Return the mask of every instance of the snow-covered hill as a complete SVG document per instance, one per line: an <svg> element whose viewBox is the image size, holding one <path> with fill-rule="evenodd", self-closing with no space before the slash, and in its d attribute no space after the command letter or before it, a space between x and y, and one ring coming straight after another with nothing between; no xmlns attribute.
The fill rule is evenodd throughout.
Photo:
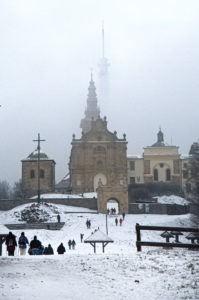
<svg viewBox="0 0 199 300"><path fill-rule="evenodd" d="M65 226L60 231L38 230L28 230L24 232L30 241L35 234L41 240L44 246L51 244L55 252L55 256L30 256L20 257L17 250L14 257L6 257L6 249L3 245L3 255L0 259L0 299L5 300L32 300L57 299L61 300L72 299L117 299L146 299L150 300L159 299L199 299L199 252L182 249L165 250L160 248L143 248L142 253L137 253L135 245L135 223L150 225L191 226L189 215L174 216L156 215L126 215L122 226L115 226L115 216L108 216L108 234L115 242L106 246L104 255L100 245L97 246L97 253L94 255L92 245L80 243L80 233L84 233L84 238L88 237L98 226L102 232L106 233L106 217L102 214L94 214L86 209L54 205L50 206L41 205L39 209L41 214L45 213L48 221L56 221L57 213L61 215L61 221L65 222ZM7 212L0 212L0 233L9 232L3 224L21 222L21 212L27 209L27 204ZM142 240L162 240L159 232L146 232L142 234ZM61 241L67 249L63 256L57 255L56 250ZM76 250L68 250L67 243L69 239L76 239ZM86 228L86 219L91 220L91 229ZM12 231L18 238L21 231ZM185 236L181 236L180 241L186 241ZM74 211L78 213L69 213Z"/></svg>

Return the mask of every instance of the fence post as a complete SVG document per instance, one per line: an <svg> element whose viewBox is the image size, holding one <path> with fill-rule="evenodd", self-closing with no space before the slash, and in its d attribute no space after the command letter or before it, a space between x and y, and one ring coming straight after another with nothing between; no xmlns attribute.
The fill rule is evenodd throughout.
<svg viewBox="0 0 199 300"><path fill-rule="evenodd" d="M137 242L139 242L141 241L141 235L139 225L140 224L136 223L136 232L137 240L136 244L137 248L137 251L140 252L141 250L141 246L139 245L137 245Z"/></svg>

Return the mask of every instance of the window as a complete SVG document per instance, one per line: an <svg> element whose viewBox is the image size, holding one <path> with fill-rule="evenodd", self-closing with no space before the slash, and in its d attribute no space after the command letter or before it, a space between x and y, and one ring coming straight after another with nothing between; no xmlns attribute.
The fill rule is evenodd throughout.
<svg viewBox="0 0 199 300"><path fill-rule="evenodd" d="M100 168L104 167L103 166L103 164L101 160L100 159L97 163L97 167Z"/></svg>
<svg viewBox="0 0 199 300"><path fill-rule="evenodd" d="M187 163L184 163L183 166L185 168L187 168Z"/></svg>
<svg viewBox="0 0 199 300"><path fill-rule="evenodd" d="M130 177L130 184L134 184L135 182L135 177Z"/></svg>
<svg viewBox="0 0 199 300"><path fill-rule="evenodd" d="M45 174L43 169L41 169L40 172L40 178L44 178L44 174Z"/></svg>
<svg viewBox="0 0 199 300"><path fill-rule="evenodd" d="M170 181L171 179L171 174L170 169L166 169L166 181Z"/></svg>
<svg viewBox="0 0 199 300"><path fill-rule="evenodd" d="M30 173L30 177L31 179L35 178L35 174L34 170L31 170Z"/></svg>
<svg viewBox="0 0 199 300"><path fill-rule="evenodd" d="M183 173L183 177L185 180L188 176L187 170L184 170Z"/></svg>
<svg viewBox="0 0 199 300"><path fill-rule="evenodd" d="M160 167L163 168L164 166L164 164L162 163L160 163Z"/></svg>
<svg viewBox="0 0 199 300"><path fill-rule="evenodd" d="M135 161L130 161L130 170L132 170L130 171L135 170Z"/></svg>
<svg viewBox="0 0 199 300"><path fill-rule="evenodd" d="M154 169L154 181L158 181L158 170L156 169Z"/></svg>

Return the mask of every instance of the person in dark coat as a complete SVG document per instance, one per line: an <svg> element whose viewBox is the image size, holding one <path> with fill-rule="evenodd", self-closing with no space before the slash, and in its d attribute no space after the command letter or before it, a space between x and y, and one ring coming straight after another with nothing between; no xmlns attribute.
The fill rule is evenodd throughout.
<svg viewBox="0 0 199 300"><path fill-rule="evenodd" d="M88 229L89 227L89 220L87 218L86 225Z"/></svg>
<svg viewBox="0 0 199 300"><path fill-rule="evenodd" d="M75 248L76 243L74 239L73 238L72 245L72 249L76 249Z"/></svg>
<svg viewBox="0 0 199 300"><path fill-rule="evenodd" d="M88 221L88 226L89 230L91 226L91 221L89 219Z"/></svg>
<svg viewBox="0 0 199 300"><path fill-rule="evenodd" d="M37 236L34 236L34 238L30 243L30 247L29 251L28 251L30 255L41 254L41 252L40 254L42 246L41 242L37 239Z"/></svg>
<svg viewBox="0 0 199 300"><path fill-rule="evenodd" d="M19 238L18 243L19 247L20 255L25 255L26 253L27 244L29 244L29 242L27 238L24 233L25 232L22 232L20 237Z"/></svg>
<svg viewBox="0 0 199 300"><path fill-rule="evenodd" d="M8 232L10 233L6 236L6 240L5 243L7 247L8 255L9 256L14 256L15 247L17 246L16 237L16 236L11 233L13 232Z"/></svg>
<svg viewBox="0 0 199 300"><path fill-rule="evenodd" d="M82 234L81 232L80 236L81 244L83 241L84 234Z"/></svg>
<svg viewBox="0 0 199 300"><path fill-rule="evenodd" d="M123 215L123 221L125 218L125 213L123 211L122 217Z"/></svg>
<svg viewBox="0 0 199 300"><path fill-rule="evenodd" d="M53 249L50 243L47 248L46 246L43 253L45 255L53 255L54 253Z"/></svg>
<svg viewBox="0 0 199 300"><path fill-rule="evenodd" d="M118 220L119 219L115 218L115 223L117 227L118 224Z"/></svg>
<svg viewBox="0 0 199 300"><path fill-rule="evenodd" d="M64 254L65 250L66 252L64 245L63 247L63 243L62 243L58 246L57 250L58 254Z"/></svg>
<svg viewBox="0 0 199 300"><path fill-rule="evenodd" d="M72 241L70 239L68 242L69 250L70 250L72 245Z"/></svg>
<svg viewBox="0 0 199 300"><path fill-rule="evenodd" d="M57 220L59 224L61 219L59 213L57 216Z"/></svg>

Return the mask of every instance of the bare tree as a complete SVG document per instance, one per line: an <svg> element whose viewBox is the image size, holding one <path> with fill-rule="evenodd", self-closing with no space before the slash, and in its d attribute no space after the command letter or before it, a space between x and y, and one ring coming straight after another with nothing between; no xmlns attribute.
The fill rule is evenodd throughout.
<svg viewBox="0 0 199 300"><path fill-rule="evenodd" d="M4 180L5 181L0 181L0 199L10 199L11 190L10 186L8 182Z"/></svg>

